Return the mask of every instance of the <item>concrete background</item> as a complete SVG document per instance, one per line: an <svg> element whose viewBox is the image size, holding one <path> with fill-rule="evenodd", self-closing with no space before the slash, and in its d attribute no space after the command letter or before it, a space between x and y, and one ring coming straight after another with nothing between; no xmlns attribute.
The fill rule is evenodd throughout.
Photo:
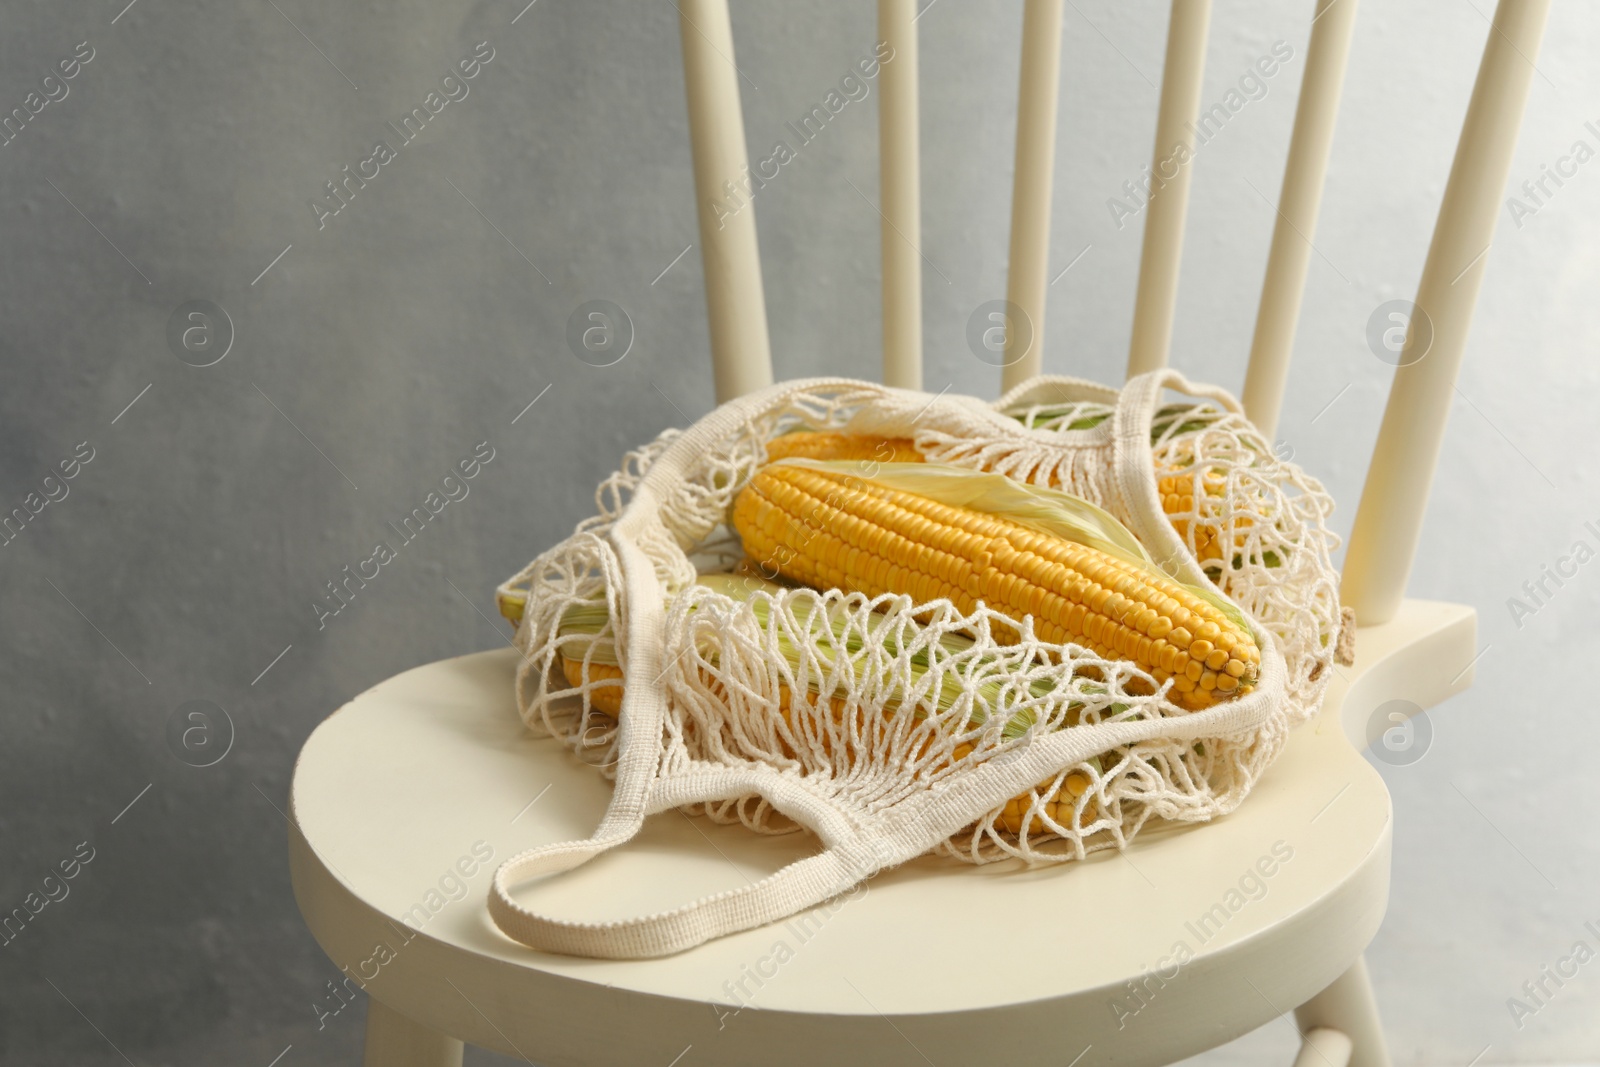
<svg viewBox="0 0 1600 1067"><path fill-rule="evenodd" d="M8 1064L113 1064L215 1064L327 1064L356 1062L362 1021L354 1008L318 1030L312 1005L336 972L303 929L288 889L281 807L297 747L325 713L400 669L501 641L486 618L493 584L589 513L592 486L630 445L711 406L699 254L695 227L675 10L667 3L396 0L391 3L10 0L0 26L0 108L24 107L44 76L86 40L94 56L0 153L0 501L6 510L62 492L0 550L5 738L0 754L0 911L16 907L83 841L95 851L62 899L0 950L0 1060ZM1600 164L1588 164L1527 218L1501 217L1411 591L1479 607L1483 651L1476 689L1432 713L1432 748L1414 765L1383 768L1397 806L1393 903L1369 957L1398 1063L1572 1063L1600 1051L1600 965L1585 969L1519 1029L1505 1003L1600 919L1600 858L1585 814L1600 805L1593 684L1596 573L1588 566L1520 627L1505 603L1600 520L1593 432ZM1413 294L1488 23L1490 0L1385 0L1362 10L1280 438L1333 490L1347 531L1391 371L1367 350L1365 324L1379 303ZM1162 5L1079 0L1067 10L1052 269L1089 250L1050 290L1046 369L1115 381L1124 368L1140 223L1115 228L1105 201L1148 162L1165 29ZM943 0L922 17L927 384L993 396L998 376L966 348L966 316L1003 290L1021 5ZM1205 91L1212 102L1280 38L1297 55L1199 156L1173 360L1199 378L1240 384L1303 59L1310 4L1217 0ZM876 196L875 90L808 145L756 202L778 374L877 374L878 218L849 182ZM742 0L734 14L752 152L819 100L875 39L871 5ZM1553 14L1511 180L1536 179L1600 119L1600 10L1562 3ZM321 631L312 602L484 438L498 451L470 492ZM482 40L495 50L479 77L322 229L309 203ZM568 315L596 297L625 307L637 333L628 358L604 370L579 361L564 342ZM202 298L225 308L236 336L224 360L205 368L175 359L166 335L175 308ZM168 723L189 700L226 708L238 733L226 759L201 770L174 757ZM1287 1063L1295 1038L1283 1020L1207 1062ZM93 456L68 483L44 480L85 441Z"/></svg>

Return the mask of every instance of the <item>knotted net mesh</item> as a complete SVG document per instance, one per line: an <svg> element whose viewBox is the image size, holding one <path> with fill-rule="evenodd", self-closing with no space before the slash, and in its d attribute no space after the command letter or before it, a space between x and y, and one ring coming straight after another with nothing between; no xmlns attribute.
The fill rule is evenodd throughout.
<svg viewBox="0 0 1600 1067"><path fill-rule="evenodd" d="M732 502L766 457L765 441L793 429L870 431L910 436L926 457L1065 488L1112 512L1150 545L1148 509L1131 508L1113 473L1109 404L1083 403L1053 421L1037 411L995 410L970 401L838 384L794 391L736 426L650 489L652 513L641 543L668 600L655 681L667 705L658 777L755 762L804 779L858 821L872 818L983 763L1012 759L1047 734L1108 723L1173 720L1189 715L1154 678L1133 663L1038 639L1031 618L1010 618L982 605L965 615L952 603L758 584L731 596L726 584L698 584L701 571L735 571L743 551L726 524ZM1270 450L1242 417L1213 406L1192 405L1149 421L1157 472L1193 489L1190 505L1163 520L1257 626L1269 631L1288 668L1288 695L1263 723L1232 737L1158 736L1105 750L1040 781L938 844L935 850L973 863L1015 856L1031 863L1066 860L1125 844L1152 821L1200 822L1234 809L1282 746L1288 725L1314 711L1325 685L1339 619L1322 487ZM518 636L518 705L528 726L561 739L606 774L615 762L622 669L628 664L628 601L617 551L607 536L654 464L680 436L672 429L630 454L596 492L597 513L500 587L526 601ZM690 806L687 810L770 834L797 828L763 796L754 793ZM606 621L599 633L574 634L562 626L571 608L604 603ZM1234 547L1205 562L1207 544ZM1156 485L1147 502L1162 512Z"/></svg>

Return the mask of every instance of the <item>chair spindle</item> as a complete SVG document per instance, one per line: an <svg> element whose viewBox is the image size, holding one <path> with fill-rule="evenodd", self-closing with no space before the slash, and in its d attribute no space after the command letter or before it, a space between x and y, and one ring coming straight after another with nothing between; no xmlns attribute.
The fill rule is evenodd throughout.
<svg viewBox="0 0 1600 1067"><path fill-rule="evenodd" d="M1166 366L1171 339L1190 179L1193 167L1193 125L1198 116L1211 5L1211 0L1172 0L1156 131L1150 195L1147 208L1127 373L1129 377Z"/></svg>
<svg viewBox="0 0 1600 1067"><path fill-rule="evenodd" d="M916 0L878 0L878 38L892 48L892 58L880 67L879 110L883 344L883 381L889 386L920 390L922 382L922 357L919 152L918 44L916 26Z"/></svg>
<svg viewBox="0 0 1600 1067"><path fill-rule="evenodd" d="M1352 533L1342 579L1341 598L1366 626L1392 619L1402 599L1414 558L1475 302L1480 285L1548 11L1548 0L1500 0L1492 23L1419 284L1416 307L1391 387ZM1412 362L1417 316L1425 314L1431 325L1431 347Z"/></svg>
<svg viewBox="0 0 1600 1067"><path fill-rule="evenodd" d="M681 38L716 397L720 403L772 383L773 377L754 209L730 19L727 0L678 0Z"/></svg>
<svg viewBox="0 0 1600 1067"><path fill-rule="evenodd" d="M1040 374L1046 304L1052 186L1063 9L1062 0L1027 0L1024 14L1008 270L1007 300L1027 321L1020 329L1016 322L1006 322L1002 391L1007 391L1028 378Z"/></svg>
<svg viewBox="0 0 1600 1067"><path fill-rule="evenodd" d="M1270 440L1274 434L1280 413L1319 212L1355 19L1359 0L1317 0L1303 77L1283 180L1242 398L1247 415Z"/></svg>

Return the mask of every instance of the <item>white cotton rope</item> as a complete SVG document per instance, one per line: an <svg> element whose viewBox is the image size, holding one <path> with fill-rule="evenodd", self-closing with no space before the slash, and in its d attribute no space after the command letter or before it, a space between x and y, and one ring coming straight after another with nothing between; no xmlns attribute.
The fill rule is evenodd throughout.
<svg viewBox="0 0 1600 1067"><path fill-rule="evenodd" d="M596 491L598 513L500 587L525 598L516 686L519 710L529 727L560 739L617 784L607 813L591 839L535 847L505 862L493 879L489 911L505 934L537 949L613 959L658 956L793 914L844 892L874 872L932 851L976 863L1014 857L1031 864L1075 860L1100 849L1124 847L1149 821L1202 822L1235 809L1282 748L1289 727L1315 714L1329 679L1341 625L1328 516L1333 503L1317 481L1274 453L1230 395L1163 370L1133 378L1121 391L1070 378L1036 377L993 404L836 378L783 383L722 405L685 431L670 430L631 454ZM1030 619L1015 620L983 606L965 615L950 602L791 588L739 599L695 583L698 560L738 561L726 524L733 500L766 458L765 441L794 428L910 437L926 460L998 472L1086 497L1125 524L1169 575L1191 585L1214 583L1244 614L1261 649L1261 677L1251 692L1193 713L1135 664L1036 638ZM747 887L632 920L590 923L546 917L514 901L512 887L537 875L564 871L634 836L648 814L676 808L769 833L811 829L824 850ZM593 656L594 636L560 633L567 609L603 599L613 622L606 632L625 677L620 719L595 711L590 694L613 679L568 686L559 658ZM1191 480L1197 505L1181 538L1157 493L1157 473ZM1193 550L1202 531L1227 548L1206 572ZM1089 784L1070 807L1046 808L1073 774ZM1000 824L1008 800L1027 800L1018 833ZM1162 407L1169 390L1194 398L1178 417ZM1089 415L1087 429L1059 429Z"/></svg>

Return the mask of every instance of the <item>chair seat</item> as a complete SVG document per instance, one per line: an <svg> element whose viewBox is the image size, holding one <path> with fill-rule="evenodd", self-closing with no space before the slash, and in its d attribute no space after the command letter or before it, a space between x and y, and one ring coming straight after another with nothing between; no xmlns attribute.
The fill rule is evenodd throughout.
<svg viewBox="0 0 1600 1067"><path fill-rule="evenodd" d="M642 961L593 960L538 953L503 938L488 919L484 896L495 865L527 846L588 836L603 813L611 785L553 740L530 736L515 713L510 649L428 664L385 681L328 717L305 742L292 783L291 867L296 896L310 929L333 961L386 1005L437 1031L551 1067L582 1064L789 1064L1164 1063L1220 1044L1298 1006L1343 973L1375 934L1386 907L1392 809L1383 781L1359 753L1371 711L1393 697L1429 706L1469 684L1476 617L1462 605L1408 601L1393 621L1358 633L1356 665L1336 677L1320 717L1294 730L1284 753L1237 812L1208 825L1146 832L1127 851L1032 871L1012 862L976 867L929 856L875 877L860 891L791 920L724 938L670 958ZM603 919L668 909L712 891L735 888L816 850L809 834L766 837L673 812L653 817L635 842L521 894L550 914Z"/></svg>

